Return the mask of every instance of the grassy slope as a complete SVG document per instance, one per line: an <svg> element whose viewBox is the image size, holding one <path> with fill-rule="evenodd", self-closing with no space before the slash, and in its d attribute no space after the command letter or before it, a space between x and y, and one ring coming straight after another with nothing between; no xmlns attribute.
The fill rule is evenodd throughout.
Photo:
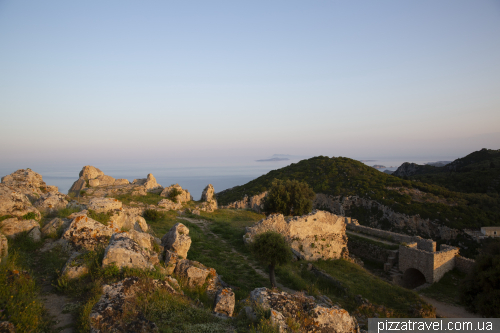
<svg viewBox="0 0 500 333"><path fill-rule="evenodd" d="M289 166L270 172L246 184L218 193L217 198L220 204L224 205L243 198L245 194L251 196L262 192L268 189L275 178L282 179L295 179L307 182L316 193L321 193L346 196L355 195L375 200L387 206L391 207L394 211L411 215L418 214L424 218L441 221L444 225L454 228L471 228L485 226L500 225L500 199L498 194L468 193L454 192L442 187L417 181L406 180L383 173L358 161L343 157L331 158L319 156L293 164ZM415 200L407 192L413 189L421 191L423 195L421 200Z"/></svg>

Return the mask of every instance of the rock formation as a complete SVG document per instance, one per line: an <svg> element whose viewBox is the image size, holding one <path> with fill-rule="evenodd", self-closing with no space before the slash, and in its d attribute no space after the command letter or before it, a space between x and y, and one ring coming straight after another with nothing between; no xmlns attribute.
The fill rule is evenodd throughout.
<svg viewBox="0 0 500 333"><path fill-rule="evenodd" d="M66 199L66 195L62 194L58 192L47 192L49 193L42 194L40 198L33 205L40 211L44 211L49 213L57 211L66 207L68 203Z"/></svg>
<svg viewBox="0 0 500 333"><path fill-rule="evenodd" d="M158 202L158 206L166 209L167 210L177 210L182 208L182 205L183 204L174 202L169 199L163 199Z"/></svg>
<svg viewBox="0 0 500 333"><path fill-rule="evenodd" d="M213 308L214 313L222 315L226 317L231 317L233 313L235 304L235 295L233 291L229 288L225 288L218 291L215 297L214 302L214 310Z"/></svg>
<svg viewBox="0 0 500 333"><path fill-rule="evenodd" d="M20 218L32 212L38 220L41 216L39 211L33 206L27 196L19 191L8 186L2 183L0 186L0 216L7 216L5 215L15 216Z"/></svg>
<svg viewBox="0 0 500 333"><path fill-rule="evenodd" d="M199 206L199 210L208 212L212 212L216 210L218 206L217 201L215 197L215 192L213 187L211 183L203 190L201 198L202 203L200 207Z"/></svg>
<svg viewBox="0 0 500 333"><path fill-rule="evenodd" d="M37 221L32 219L26 220L15 218L9 218L0 222L0 232L9 238L15 238L23 232L30 232L35 228L39 229L40 225Z"/></svg>
<svg viewBox="0 0 500 333"><path fill-rule="evenodd" d="M58 192L58 188L55 186L48 186L43 180L41 175L35 172L28 168L29 169L20 169L9 175L2 177L1 180L2 184L15 191L23 194L34 200L38 199L42 194L49 192Z"/></svg>
<svg viewBox="0 0 500 333"><path fill-rule="evenodd" d="M113 233L113 229L82 214L74 217L68 228L64 233L62 237L78 249L94 250L98 246L105 246L108 242Z"/></svg>
<svg viewBox="0 0 500 333"><path fill-rule="evenodd" d="M292 218L287 221L282 214L270 215L257 223L251 227L247 227L243 240L247 243L252 242L255 235L271 230L275 231L283 235L288 243L291 247L293 252L298 258L307 260L330 259L337 259L343 257L348 257L347 242L345 219L343 216L339 216L323 211L313 211L312 213L299 217Z"/></svg>
<svg viewBox="0 0 500 333"><path fill-rule="evenodd" d="M175 184L168 187L164 188L162 192L160 194L161 196L166 197L178 203L182 203L191 201L192 197L188 191L184 189L179 185Z"/></svg>
<svg viewBox="0 0 500 333"><path fill-rule="evenodd" d="M181 223L177 223L171 228L169 232L162 237L161 242L162 246L167 250L174 252L181 258L187 258L187 254L189 250L191 243L191 239L189 236L189 229L185 225Z"/></svg>
<svg viewBox="0 0 500 333"><path fill-rule="evenodd" d="M154 263L158 263L158 259L156 255L156 260L150 260L151 255L146 251L127 233L114 233L112 236L108 246L105 251L104 257L102 263L103 267L113 264L120 268L126 267L150 270L155 267L151 261L157 261Z"/></svg>
<svg viewBox="0 0 500 333"><path fill-rule="evenodd" d="M232 208L235 209L251 209L257 212L261 212L263 208L264 199L267 195L267 191L262 193L249 197L245 195L243 199L242 200L231 203L225 206L221 206L221 208L228 209Z"/></svg>

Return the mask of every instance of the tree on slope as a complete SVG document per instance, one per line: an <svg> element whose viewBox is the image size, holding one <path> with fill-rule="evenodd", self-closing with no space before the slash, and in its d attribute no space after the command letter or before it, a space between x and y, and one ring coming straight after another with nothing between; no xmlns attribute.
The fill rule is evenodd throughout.
<svg viewBox="0 0 500 333"><path fill-rule="evenodd" d="M274 180L271 187L264 201L264 206L263 211L267 214L280 213L287 216L293 215L297 216L306 214L312 211L312 202L315 196L314 192L307 183L294 180L286 180L286 181L275 179Z"/></svg>
<svg viewBox="0 0 500 333"><path fill-rule="evenodd" d="M272 287L276 287L275 272L275 266L285 264L291 259L292 253L290 248L282 235L274 231L268 231L263 233L256 235L253 242L250 245L250 249L253 255L261 262L269 267L269 276Z"/></svg>

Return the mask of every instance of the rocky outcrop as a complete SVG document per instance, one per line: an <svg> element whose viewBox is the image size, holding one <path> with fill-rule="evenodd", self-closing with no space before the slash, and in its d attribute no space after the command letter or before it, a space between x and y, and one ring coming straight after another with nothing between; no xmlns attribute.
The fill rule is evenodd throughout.
<svg viewBox="0 0 500 333"><path fill-rule="evenodd" d="M203 190L201 198L202 204L197 208L201 211L211 212L215 211L218 207L216 198L214 188L212 184L210 184Z"/></svg>
<svg viewBox="0 0 500 333"><path fill-rule="evenodd" d="M150 270L155 268L154 267L150 260L150 254L146 251L127 233L115 233L111 238L110 242L104 253L104 257L102 262L102 266L105 267L113 264L120 268L126 267ZM156 260L158 263L157 257Z"/></svg>
<svg viewBox="0 0 500 333"><path fill-rule="evenodd" d="M157 182L155 177L154 177L151 173L147 175L147 178L141 179L136 179L131 183L134 184L145 186L144 187L147 192L162 192L158 190L163 190L163 186L159 185Z"/></svg>
<svg viewBox="0 0 500 333"><path fill-rule="evenodd" d="M128 185L131 183L126 179L115 179L115 182L112 184L116 186L119 185Z"/></svg>
<svg viewBox="0 0 500 333"><path fill-rule="evenodd" d="M91 209L98 213L102 212L106 213L109 211L120 210L122 207L122 202L116 199L112 198L103 198L97 197L99 198L94 198L90 199L88 206L88 209Z"/></svg>
<svg viewBox="0 0 500 333"><path fill-rule="evenodd" d="M93 250L98 246L105 246L114 232L111 228L84 215L78 215L73 219L68 228L63 234L62 238L67 240L70 243L77 248L83 248L89 250Z"/></svg>
<svg viewBox="0 0 500 333"><path fill-rule="evenodd" d="M111 217L108 225L116 232L124 230L135 230L141 232L146 232L149 228L144 217L142 217L143 210L139 208L134 208L122 208L118 210L114 211L114 213Z"/></svg>
<svg viewBox="0 0 500 333"><path fill-rule="evenodd" d="M2 184L15 191L23 194L34 200L38 199L42 194L49 192L57 192L58 188L55 186L48 186L43 180L41 175L35 172L28 168L29 169L20 169L9 175L5 176L1 179Z"/></svg>
<svg viewBox="0 0 500 333"><path fill-rule="evenodd" d="M8 241L6 237L2 234L0 234L0 262L2 262L4 258L6 258L8 255Z"/></svg>
<svg viewBox="0 0 500 333"><path fill-rule="evenodd" d="M0 223L0 232L9 238L14 238L24 232L31 232L34 228L38 228L40 227L39 223L35 220L29 219L31 220L26 220L15 218L8 218Z"/></svg>
<svg viewBox="0 0 500 333"><path fill-rule="evenodd" d="M62 194L58 192L49 192L42 195L33 205L40 211L44 211L49 213L57 211L66 207L68 203L66 199L66 195Z"/></svg>
<svg viewBox="0 0 500 333"><path fill-rule="evenodd" d="M78 252L74 252L70 257L63 268L61 275L69 279L74 279L79 278L88 273L89 269L84 260L84 255Z"/></svg>
<svg viewBox="0 0 500 333"><path fill-rule="evenodd" d="M229 288L225 288L218 291L215 297L213 309L214 313L227 317L231 317L233 313L235 304L235 295L233 291Z"/></svg>
<svg viewBox="0 0 500 333"><path fill-rule="evenodd" d="M8 215L12 216L21 217L25 216L27 214L31 213L35 214L35 215L38 220L41 216L40 213L31 203L27 196L15 189L13 189L6 185L2 183L0 186L0 217Z"/></svg>
<svg viewBox="0 0 500 333"><path fill-rule="evenodd" d="M404 177L408 177L424 173L432 172L437 169L436 168L436 167L428 165L419 165L415 163L410 163L406 162L399 166L397 170L392 173L393 176Z"/></svg>
<svg viewBox="0 0 500 333"><path fill-rule="evenodd" d="M339 196L333 196L322 194L317 194L313 203L313 206L318 209L324 209L339 215L349 216L349 211L354 207L361 207L371 211L376 209L380 216L371 220L370 227L378 227L379 222L386 219L391 225L391 230L397 231L402 230L410 230L411 233L419 235L426 238L450 240L455 238L462 233L460 230L450 228L441 224L437 221L433 221L420 217L420 215L408 215L396 212L389 207L381 204L374 200L363 198L356 196L345 197ZM372 214L373 217L378 214Z"/></svg>
<svg viewBox="0 0 500 333"><path fill-rule="evenodd" d="M105 174L101 170L92 166L91 166L88 165L83 167L79 174L79 177L85 180L88 180L95 179L100 176L102 176Z"/></svg>
<svg viewBox="0 0 500 333"><path fill-rule="evenodd" d="M191 288L201 286L207 281L207 278L212 278L216 276L216 272L215 269L207 267L202 264L198 262L184 259L178 261L175 268L174 273L179 276L185 279L187 286Z"/></svg>
<svg viewBox="0 0 500 333"><path fill-rule="evenodd" d="M51 235L57 235L57 233L61 230L65 230L69 226L71 221L69 219L55 218L54 218L44 225L41 231L44 236Z"/></svg>
<svg viewBox="0 0 500 333"><path fill-rule="evenodd" d="M158 202L158 206L164 208L168 210L177 210L182 208L182 205L183 204L174 202L168 199L163 199Z"/></svg>
<svg viewBox="0 0 500 333"><path fill-rule="evenodd" d="M169 231L169 232L162 237L161 242L162 245L166 250L174 252L181 258L187 258L187 254L189 250L191 243L191 239L189 236L189 229L185 225L181 223L176 223Z"/></svg>
<svg viewBox="0 0 500 333"><path fill-rule="evenodd" d="M343 216L339 216L323 211L313 211L312 213L299 217L295 217L287 221L282 214L271 215L255 224L254 226L246 228L246 233L244 236L244 241L249 244L256 235L270 230L275 231L283 235L290 246L295 256L307 260L330 259L337 259L343 257L348 257L347 242L345 219Z"/></svg>
<svg viewBox="0 0 500 333"><path fill-rule="evenodd" d="M228 209L251 209L257 212L261 212L263 208L264 200L267 195L267 191L262 193L250 197L250 199L246 194L242 200L231 203L225 206L221 206L221 208Z"/></svg>
<svg viewBox="0 0 500 333"><path fill-rule="evenodd" d="M285 332L288 330L287 319L297 323L306 332L320 332L351 333L360 332L356 319L345 310L336 306L328 307L319 305L311 295L309 297L299 293L291 294L284 292L275 292L266 288L258 288L253 290L250 294L249 300L255 305L259 306L266 310L271 310L271 321L279 327L280 332Z"/></svg>
<svg viewBox="0 0 500 333"><path fill-rule="evenodd" d="M191 201L192 197L188 191L184 189L178 184L175 184L168 187L164 188L160 195L178 203L182 203Z"/></svg>
<svg viewBox="0 0 500 333"><path fill-rule="evenodd" d="M103 286L103 293L99 300L92 309L90 316L91 333L106 332L139 332L143 333L152 332L158 332L157 326L152 322L145 319L142 313L136 313L130 314L132 321L128 320L123 320L123 316L127 314L127 306L132 303L128 301L132 299L145 288L137 277L130 277L111 285L107 285Z"/></svg>

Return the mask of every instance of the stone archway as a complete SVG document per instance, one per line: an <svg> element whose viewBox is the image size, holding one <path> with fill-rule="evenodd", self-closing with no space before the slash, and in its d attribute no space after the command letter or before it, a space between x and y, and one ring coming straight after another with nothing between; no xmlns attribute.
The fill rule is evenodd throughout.
<svg viewBox="0 0 500 333"><path fill-rule="evenodd" d="M408 268L404 273L402 277L402 286L409 289L413 289L427 282L423 273L417 269L413 268Z"/></svg>

